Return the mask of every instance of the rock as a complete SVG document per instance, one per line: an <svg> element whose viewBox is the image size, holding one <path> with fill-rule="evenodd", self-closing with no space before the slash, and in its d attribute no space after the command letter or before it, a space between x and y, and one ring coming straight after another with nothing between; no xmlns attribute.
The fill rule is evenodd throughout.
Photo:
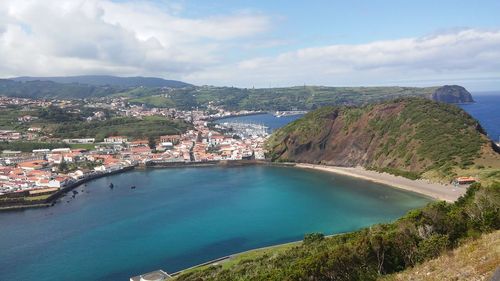
<svg viewBox="0 0 500 281"><path fill-rule="evenodd" d="M446 86L439 87L430 97L432 100L447 103L465 103L474 102L471 94L464 87L456 85L444 85Z"/></svg>

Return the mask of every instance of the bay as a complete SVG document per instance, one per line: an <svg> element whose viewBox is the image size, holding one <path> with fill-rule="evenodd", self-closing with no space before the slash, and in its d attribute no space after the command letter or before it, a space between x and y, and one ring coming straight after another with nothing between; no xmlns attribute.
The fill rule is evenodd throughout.
<svg viewBox="0 0 500 281"><path fill-rule="evenodd" d="M332 234L352 231L375 223L389 222L401 216L411 209L423 206L431 200L422 196L371 182L327 173L286 167L253 166L236 168L180 168L134 171L95 180L78 188L76 199L66 196L52 208L8 212L0 214L0 280L125 280L132 276L161 268L173 272L212 259L250 249L299 240L307 233L316 232ZM111 190L108 185L112 182L115 187Z"/></svg>

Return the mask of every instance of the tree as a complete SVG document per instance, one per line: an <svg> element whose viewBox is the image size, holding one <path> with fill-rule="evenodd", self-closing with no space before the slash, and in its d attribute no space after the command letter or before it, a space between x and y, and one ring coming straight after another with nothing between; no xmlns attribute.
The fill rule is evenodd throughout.
<svg viewBox="0 0 500 281"><path fill-rule="evenodd" d="M154 137L153 136L149 136L148 143L149 148L153 150L157 149L156 148L156 141Z"/></svg>
<svg viewBox="0 0 500 281"><path fill-rule="evenodd" d="M60 172L64 172L68 170L68 164L66 162L63 157L62 157L61 161L58 167L58 169Z"/></svg>
<svg viewBox="0 0 500 281"><path fill-rule="evenodd" d="M316 242L318 242L324 240L324 234L322 233L310 233L305 235L303 241L305 245L310 244Z"/></svg>

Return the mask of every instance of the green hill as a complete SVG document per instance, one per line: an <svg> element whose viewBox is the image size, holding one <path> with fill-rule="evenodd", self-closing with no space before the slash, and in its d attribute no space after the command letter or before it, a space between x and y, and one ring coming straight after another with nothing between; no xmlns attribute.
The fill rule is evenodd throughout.
<svg viewBox="0 0 500 281"><path fill-rule="evenodd" d="M392 173L414 179L424 178L440 181L449 181L457 176L478 175L483 182L491 182L500 179L500 154L494 148L494 144L487 138L478 122L457 106L416 98L389 101L362 107L325 107L312 112L282 128L273 134L268 141L269 156L275 161L301 162L341 166L362 166L366 168Z"/></svg>
<svg viewBox="0 0 500 281"><path fill-rule="evenodd" d="M160 78L150 77L121 77L105 75L83 75L81 76L71 76L49 77L18 77L10 79L11 80L22 82L35 81L50 81L65 84L70 84L74 83L95 86L114 86L127 88L132 87L161 87L178 88L187 87L192 85L184 82L173 80L168 80Z"/></svg>
<svg viewBox="0 0 500 281"><path fill-rule="evenodd" d="M446 281L497 280L492 278L493 274L500 264L500 229L490 234L484 234L478 239L466 242L458 248L452 251L449 251L434 259L402 272L380 278L380 281L405 281L409 280L416 281Z"/></svg>
<svg viewBox="0 0 500 281"><path fill-rule="evenodd" d="M128 98L131 103L140 104L156 107L174 107L180 109L205 108L210 104L220 106L230 110L313 110L320 107L331 105L362 105L402 97L423 97L449 103L472 102L472 96L465 88L456 85L450 86L418 88L414 87L340 87L306 86L296 87L252 89L229 87L195 86L179 81L166 80L158 78L138 77L88 76L76 76L74 77L23 77L12 79L0 79L0 95L33 98L52 98L75 99L115 97L119 96Z"/></svg>
<svg viewBox="0 0 500 281"><path fill-rule="evenodd" d="M142 88L140 92L130 92L125 95L132 97L131 102L153 106L175 107L180 108L205 107L209 104L218 105L230 110L266 110L270 111L279 110L313 110L320 107L332 105L362 105L402 97L423 97L449 103L472 102L473 100L469 92L462 87L458 86L429 87L425 88L405 87L337 87L309 86L277 88L250 89L230 87L216 87L205 86L173 90L166 93L155 93L150 91L146 93Z"/></svg>

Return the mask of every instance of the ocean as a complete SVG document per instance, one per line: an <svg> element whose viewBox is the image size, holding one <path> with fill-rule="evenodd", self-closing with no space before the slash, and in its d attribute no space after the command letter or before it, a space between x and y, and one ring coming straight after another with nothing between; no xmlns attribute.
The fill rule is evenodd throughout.
<svg viewBox="0 0 500 281"><path fill-rule="evenodd" d="M129 277L159 269L172 272L213 259L245 250L287 242L301 240L306 233L319 232L330 234L352 231L376 223L389 222L403 215L409 210L427 204L430 200L417 194L370 182L333 174L287 167L251 166L245 167L178 168L138 170L95 180L76 189L79 193L74 199L68 195L53 207L0 213L0 280L46 281L55 280L89 281L94 280L128 280ZM108 187L112 181L114 189Z"/></svg>

